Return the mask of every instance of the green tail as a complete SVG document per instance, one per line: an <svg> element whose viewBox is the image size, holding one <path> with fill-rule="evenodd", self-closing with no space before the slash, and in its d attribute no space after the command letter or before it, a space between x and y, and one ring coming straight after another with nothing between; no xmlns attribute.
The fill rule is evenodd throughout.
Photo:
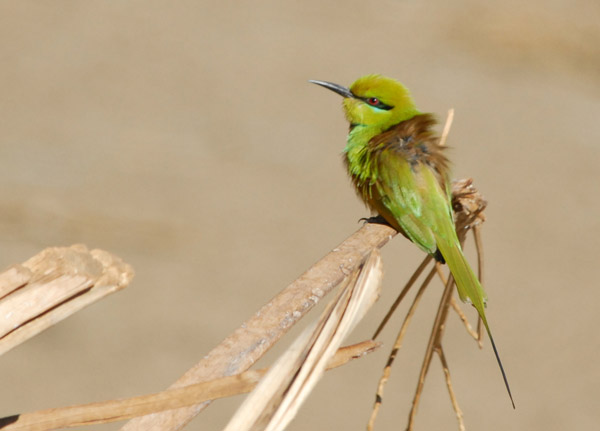
<svg viewBox="0 0 600 431"><path fill-rule="evenodd" d="M449 267L457 286L458 293L463 302L470 302L476 309L485 327L491 342L493 350L500 368L505 385L513 407L515 408L514 402L508 381L500 358L485 315L485 304L487 297L478 279L471 268L457 242L452 244L446 240L441 238L436 235L436 240L440 251Z"/></svg>

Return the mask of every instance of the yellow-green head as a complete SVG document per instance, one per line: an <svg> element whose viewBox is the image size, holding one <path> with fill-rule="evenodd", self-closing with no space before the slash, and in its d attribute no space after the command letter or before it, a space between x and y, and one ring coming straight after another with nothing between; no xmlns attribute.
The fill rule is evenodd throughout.
<svg viewBox="0 0 600 431"><path fill-rule="evenodd" d="M343 105L346 117L352 126L367 126L377 133L387 129L392 126L420 114L407 88L398 81L381 75L367 75L358 79L348 88L325 81L309 81L336 92L344 97Z"/></svg>

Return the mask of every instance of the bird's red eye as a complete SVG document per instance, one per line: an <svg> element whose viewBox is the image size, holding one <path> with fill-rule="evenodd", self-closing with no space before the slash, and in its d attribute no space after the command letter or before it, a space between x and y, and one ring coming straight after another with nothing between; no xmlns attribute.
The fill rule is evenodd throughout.
<svg viewBox="0 0 600 431"><path fill-rule="evenodd" d="M373 106L375 106L379 104L380 103L378 99L374 97L372 97L367 99L367 103Z"/></svg>

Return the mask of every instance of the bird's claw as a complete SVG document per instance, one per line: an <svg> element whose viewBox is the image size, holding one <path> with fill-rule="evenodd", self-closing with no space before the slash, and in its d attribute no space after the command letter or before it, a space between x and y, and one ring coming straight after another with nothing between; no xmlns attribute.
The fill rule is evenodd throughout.
<svg viewBox="0 0 600 431"><path fill-rule="evenodd" d="M380 215L375 215L377 216L372 216L367 218L365 217L359 219L358 222L363 222L366 224L368 223L389 225L389 223Z"/></svg>

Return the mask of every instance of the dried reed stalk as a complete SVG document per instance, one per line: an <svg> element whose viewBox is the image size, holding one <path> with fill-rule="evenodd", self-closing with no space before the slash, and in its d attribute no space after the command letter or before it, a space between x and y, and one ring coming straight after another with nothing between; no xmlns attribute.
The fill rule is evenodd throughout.
<svg viewBox="0 0 600 431"><path fill-rule="evenodd" d="M46 249L22 264L12 266L0 275L0 355L90 304L127 286L133 277L134 273L132 267L117 257L103 250L88 251L84 245L74 245L70 247L58 247Z"/></svg>
<svg viewBox="0 0 600 431"><path fill-rule="evenodd" d="M5 431L46 431L78 426L100 424L124 420L147 414L196 404L203 401L216 399L250 392L268 369L247 371L243 373L210 381L152 394L129 398L42 410L30 413L0 418L0 430ZM362 356L373 351L380 346L377 342L367 341L339 349L327 365L327 370L343 365L351 360Z"/></svg>
<svg viewBox="0 0 600 431"><path fill-rule="evenodd" d="M169 389L174 389L240 373L246 370L255 362L304 315L328 293L359 267L374 248L380 248L398 233L387 225L365 224L362 228L348 238L265 305L259 311L179 379ZM180 429L207 405L210 401L200 402L194 401L195 405L174 409L137 418L125 425L123 429L158 430ZM160 411L161 407L143 413ZM14 416L7 423L12 422L19 416ZM18 275L20 271L13 271Z"/></svg>
<svg viewBox="0 0 600 431"><path fill-rule="evenodd" d="M362 265L371 251L386 244L397 232L389 226L378 224L366 224L339 245L271 300L172 385L171 389L235 374L245 371L263 355L302 317L309 311L328 293ZM197 405L149 415L131 420L120 429L123 431L146 431L151 430L172 431L181 429L210 403L208 401Z"/></svg>
<svg viewBox="0 0 600 431"><path fill-rule="evenodd" d="M332 301L315 324L305 330L279 359L252 394L247 398L228 424L224 431L282 431L293 418L301 405L322 375L327 362L337 349L341 342L364 316L379 296L383 274L381 258L378 250L373 250L360 273L356 272L341 289L336 300Z"/></svg>

